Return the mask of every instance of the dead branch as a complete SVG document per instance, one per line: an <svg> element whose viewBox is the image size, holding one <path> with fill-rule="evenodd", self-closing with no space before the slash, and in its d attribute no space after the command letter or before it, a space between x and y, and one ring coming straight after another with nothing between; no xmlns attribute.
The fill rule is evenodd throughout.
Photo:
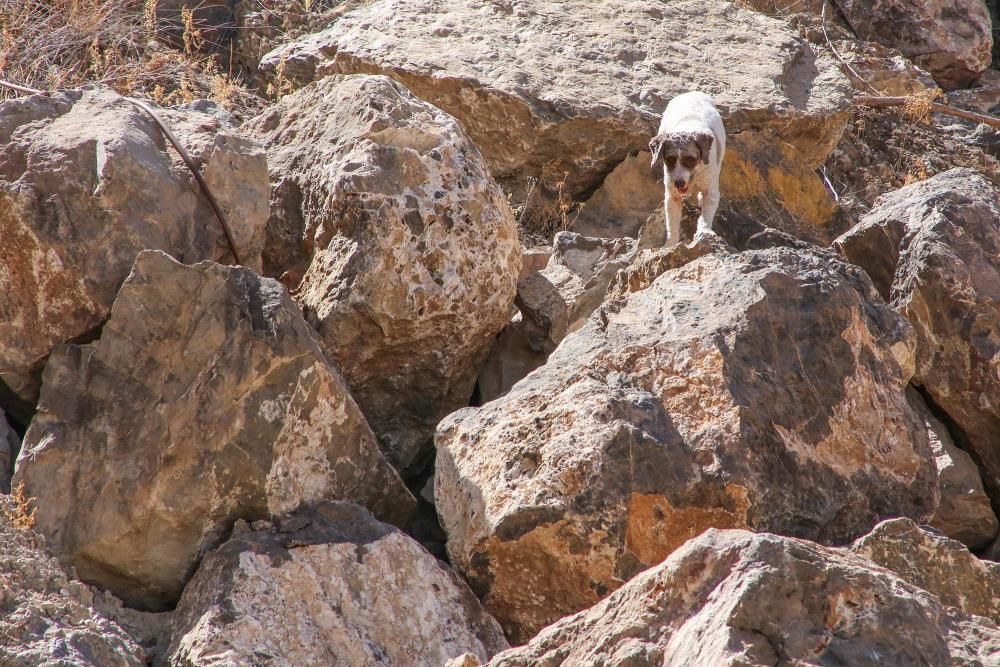
<svg viewBox="0 0 1000 667"><path fill-rule="evenodd" d="M929 102L930 110L934 112L952 116L998 128L1000 128L1000 118L965 110L934 102ZM854 105L877 108L904 106L910 98L904 97L894 97L859 95L854 98Z"/></svg>

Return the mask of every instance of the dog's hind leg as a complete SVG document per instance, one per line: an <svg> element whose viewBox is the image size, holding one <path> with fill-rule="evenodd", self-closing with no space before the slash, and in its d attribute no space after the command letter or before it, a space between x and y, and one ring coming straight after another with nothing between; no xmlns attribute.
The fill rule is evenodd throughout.
<svg viewBox="0 0 1000 667"><path fill-rule="evenodd" d="M681 242L681 222L683 214L683 206L681 200L672 198L668 195L665 199L665 207L666 229L667 233L666 240L666 247L676 244Z"/></svg>

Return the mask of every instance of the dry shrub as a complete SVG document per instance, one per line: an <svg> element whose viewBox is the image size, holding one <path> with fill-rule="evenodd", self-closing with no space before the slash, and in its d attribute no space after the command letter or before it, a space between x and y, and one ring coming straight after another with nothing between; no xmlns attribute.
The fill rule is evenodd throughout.
<svg viewBox="0 0 1000 667"><path fill-rule="evenodd" d="M0 504L0 511L8 523L17 529L28 530L32 529L35 525L37 509L34 498L26 496L23 482L14 486L9 497L9 503Z"/></svg>
<svg viewBox="0 0 1000 667"><path fill-rule="evenodd" d="M523 203L512 207L514 211L522 241L530 245L548 245L557 232L570 230L585 205L574 201L566 192L566 181L569 173L563 173L561 180L550 185L534 177L528 179L528 189Z"/></svg>
<svg viewBox="0 0 1000 667"><path fill-rule="evenodd" d="M120 93L150 98L161 104L174 104L200 97L215 99L235 112L254 103L251 96L222 72L214 60L197 52L201 37L188 12L184 40L185 52L170 48L157 40L156 0L0 0L0 78L26 86L47 90L76 87L88 83L106 84ZM0 100L18 95L6 89L0 89Z"/></svg>

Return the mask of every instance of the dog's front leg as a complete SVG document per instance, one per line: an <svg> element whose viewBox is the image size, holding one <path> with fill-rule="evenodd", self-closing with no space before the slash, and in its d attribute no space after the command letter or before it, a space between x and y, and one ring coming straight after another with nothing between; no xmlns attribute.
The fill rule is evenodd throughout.
<svg viewBox="0 0 1000 667"><path fill-rule="evenodd" d="M665 199L665 206L666 228L667 234L665 248L681 242L681 222L683 214L683 208L682 201L673 197L668 194Z"/></svg>
<svg viewBox="0 0 1000 667"><path fill-rule="evenodd" d="M700 195L701 201L701 213L698 220L696 232L696 238L708 234L713 234L714 232L712 228L715 215L719 205L720 200L720 196L717 189L713 189Z"/></svg>

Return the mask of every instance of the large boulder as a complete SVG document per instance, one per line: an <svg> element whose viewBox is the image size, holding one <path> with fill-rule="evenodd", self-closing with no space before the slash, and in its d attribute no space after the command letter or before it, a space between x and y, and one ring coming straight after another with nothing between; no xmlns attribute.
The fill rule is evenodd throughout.
<svg viewBox="0 0 1000 667"><path fill-rule="evenodd" d="M330 363L284 287L247 269L204 262L187 267L158 251L142 252L121 290L98 342L57 347L46 366L39 409L25 436L13 481L38 502L37 527L54 550L71 560L83 580L108 588L133 605L156 609L175 602L199 557L221 540L237 518L261 519L329 498L350 500L367 506L388 521L405 522L415 502L385 458L335 366Z"/></svg>
<svg viewBox="0 0 1000 667"><path fill-rule="evenodd" d="M914 325L918 339L915 381L955 425L960 445L970 452L980 467L987 492L996 508L1000 500L1000 355L1000 190L972 169L953 169L883 196L857 226L838 239L836 245L849 260L867 270L882 295Z"/></svg>
<svg viewBox="0 0 1000 667"><path fill-rule="evenodd" d="M539 188L557 199L584 200L618 164L647 147L670 98L695 87L713 95L724 117L730 138L722 175L724 196L775 210L785 209L819 226L833 215L834 203L813 171L838 141L849 112L851 88L831 58L819 57L783 21L766 17L729 2L614 0L596 4L587 0L463 0L449 3L445 12L435 0L379 0L344 15L326 30L277 48L261 60L261 69L279 83L295 86L335 73L382 73L401 81L413 92L456 117L482 151L494 173L520 204ZM639 189L648 192L658 187L654 170L646 169ZM601 197L595 205L621 198ZM636 213L643 220L652 210Z"/></svg>
<svg viewBox="0 0 1000 667"><path fill-rule="evenodd" d="M187 262L211 259L231 261L231 254L212 210L193 178L150 117L107 89L94 88L14 99L0 104L0 267L0 380L28 405L36 401L41 368L54 344L92 336L107 316L115 296L141 249L161 249ZM259 266L268 201L266 158L259 146L240 135L228 115L212 103L200 102L159 113L202 170L203 175L228 218L242 260L250 266Z"/></svg>
<svg viewBox="0 0 1000 667"><path fill-rule="evenodd" d="M920 67L931 73L942 88L948 90L965 87L974 82L991 64L992 32L990 17L985 3L981 0L934 0L930 2L912 3L895 0L835 0L845 19L860 38L884 44L898 49Z"/></svg>
<svg viewBox="0 0 1000 667"><path fill-rule="evenodd" d="M254 664L266 656L268 663L300 667L357 666L440 667L451 657L469 651L483 660L508 647L498 624L486 613L464 581L405 534L375 520L366 510L348 503L325 503L314 510L286 518L275 525L238 526L231 540L206 556L186 589L173 616L171 637L164 660L167 665Z"/></svg>
<svg viewBox="0 0 1000 667"><path fill-rule="evenodd" d="M848 665L862 667L888 665L922 665L940 667L992 665L1000 663L1000 628L989 620L951 607L938 598L858 556L798 540L738 530L709 530L592 608L565 619L544 630L527 645L501 653L489 662L490 667L627 665L631 667L653 667L691 665L739 665L745 667L780 665Z"/></svg>
<svg viewBox="0 0 1000 667"><path fill-rule="evenodd" d="M147 664L145 653L121 626L95 610L94 593L89 587L69 576L56 559L46 552L38 536L30 530L30 509L22 497L17 500L0 495L0 599L3 611L0 615L0 663L6 667L26 667L76 665L98 665L112 667L141 667Z"/></svg>
<svg viewBox="0 0 1000 667"><path fill-rule="evenodd" d="M326 351L338 362L353 394L379 437L390 460L405 473L420 467L430 450L434 426L445 414L467 404L491 341L509 319L522 257L512 212L477 150L454 119L385 76L330 77L287 97L245 127L269 147L269 167L274 177L269 233L285 240L273 243L275 265L309 263L295 296L310 323L320 332Z"/></svg>
<svg viewBox="0 0 1000 667"><path fill-rule="evenodd" d="M879 524L868 534L860 538L851 545L850 550L894 572L906 581L935 595L942 603L960 609L966 613L988 618L994 623L1000 623L1000 564L982 560L971 554L965 546L958 542L922 529L910 520L901 518L888 520Z"/></svg>
<svg viewBox="0 0 1000 667"><path fill-rule="evenodd" d="M935 470L924 424L908 405L904 389L913 370L914 336L909 324L881 301L865 274L826 251L777 247L728 255L722 248L656 278L648 288L604 303L581 329L565 338L546 363L493 403L453 413L438 427L435 497L453 564L463 572L514 641L524 640L555 619L591 604L708 527L748 527L833 543L854 539L886 515L929 519L938 502Z"/></svg>

